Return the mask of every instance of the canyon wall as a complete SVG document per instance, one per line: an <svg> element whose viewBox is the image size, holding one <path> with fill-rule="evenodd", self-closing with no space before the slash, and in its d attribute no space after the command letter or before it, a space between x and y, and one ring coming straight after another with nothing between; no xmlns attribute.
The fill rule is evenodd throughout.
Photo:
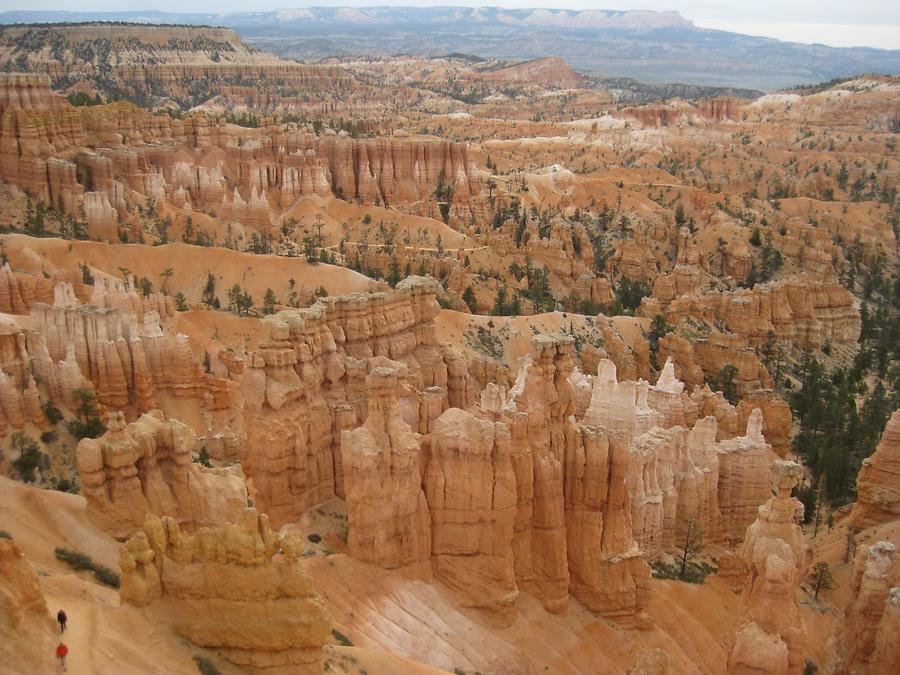
<svg viewBox="0 0 900 675"><path fill-rule="evenodd" d="M298 519L305 509L336 495L348 495L343 470L342 431L355 429L366 421L369 410L366 379L381 366L394 371L400 383L399 406L402 418L414 432L426 433L437 416L450 405L468 407L475 396L474 385L463 367L459 367L453 354L440 346L434 332L434 318L439 310L436 299L437 281L410 276L389 293L358 294L325 299L308 309L284 311L266 319L270 337L248 360L241 382L247 443L242 459L256 503L279 525ZM375 433L375 447L385 450L384 439Z"/></svg>
<svg viewBox="0 0 900 675"><path fill-rule="evenodd" d="M45 76L0 74L0 102L6 106L0 120L0 179L23 189L32 197L84 223L93 238L116 240L120 226L129 224L135 206L153 198L161 208L164 201L179 209L205 210L271 235L276 218L303 196L333 196L392 206L432 200L439 186L451 187L454 203L467 203L482 192L481 177L465 144L424 137L357 139L332 134L319 136L278 126L245 129L199 114L180 119L165 115L157 116L126 103L76 108L50 90Z"/></svg>
<svg viewBox="0 0 900 675"><path fill-rule="evenodd" d="M769 339L817 349L826 344L853 344L858 340L861 324L853 296L834 280L821 280L801 275L730 292L696 293L682 294L662 291L660 278L654 285L652 297L642 302L641 315L652 317L661 312L671 324L675 324L687 318L704 321L712 325L720 321L729 332L744 339L755 347L760 347Z"/></svg>
<svg viewBox="0 0 900 675"><path fill-rule="evenodd" d="M707 531L711 541L737 543L756 516L756 508L768 497L772 449L762 436L762 411L750 413L746 436L717 442L717 417L696 418L696 406L668 363L657 385L617 380L613 362L601 359L596 377L587 377L575 370L573 339L537 337L511 388L488 383L478 402L466 409L452 405L432 422L422 419L421 405L403 420L403 398L396 367L368 371L369 412L364 425L342 432L343 487L348 499L349 554L388 568L430 562L435 577L451 587L462 604L484 609L505 625L515 620L519 592L534 594L550 612L566 612L570 593L595 612L628 626L647 627L650 577L646 559L675 551L689 519ZM389 503L378 499L386 490L396 496ZM417 419L424 436L413 433Z"/></svg>

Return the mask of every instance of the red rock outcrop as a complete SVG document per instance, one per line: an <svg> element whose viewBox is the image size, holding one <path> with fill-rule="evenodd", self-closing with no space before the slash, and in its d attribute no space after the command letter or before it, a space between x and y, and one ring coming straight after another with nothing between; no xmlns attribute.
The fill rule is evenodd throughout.
<svg viewBox="0 0 900 675"><path fill-rule="evenodd" d="M894 587L890 591L885 603L884 611L878 626L875 639L874 650L869 661L870 667L870 672L875 673L888 672L900 662L900 646L896 638L900 630L900 587Z"/></svg>
<svg viewBox="0 0 900 675"><path fill-rule="evenodd" d="M758 390L743 397L737 406L736 412L738 428L746 428L751 414L754 409L760 409L763 417L763 424L762 431L763 435L780 457L785 458L790 450L790 438L792 430L792 416L789 404L774 392L770 391Z"/></svg>
<svg viewBox="0 0 900 675"><path fill-rule="evenodd" d="M535 594L550 612L561 613L567 610L570 575L567 559L567 536L564 493L564 454L573 430L568 418L574 408L570 384L567 379L572 369L573 340L540 337L533 342L531 354L521 362L516 381L508 395L509 414L513 420L511 432L514 450L512 459L516 480L517 510L514 541L516 576L520 586Z"/></svg>
<svg viewBox="0 0 900 675"><path fill-rule="evenodd" d="M270 529L267 517L247 508L235 522L213 528L204 528L193 534L184 533L174 519L148 516L143 528L123 545L120 552L122 573L121 600L137 605L153 604L169 621L176 632L195 645L215 649L228 660L251 673L313 673L322 671L322 647L329 638L329 620L302 559L303 543L289 537L284 540Z"/></svg>
<svg viewBox="0 0 900 675"><path fill-rule="evenodd" d="M755 409L749 417L745 436L723 441L718 444L719 477L718 482L718 502L721 516L720 535L725 542L733 544L741 541L748 526L753 523L759 506L765 502L770 493L769 478L772 454L771 447L761 434L763 419L760 409Z"/></svg>
<svg viewBox="0 0 900 675"><path fill-rule="evenodd" d="M199 405L212 410L226 409L232 404L228 382L204 373L199 359L193 354L187 336L166 334L160 325L159 309L173 314L171 299L160 295L157 303L143 302L128 294L108 293L99 288L95 292L98 300L109 305L102 308L69 304L49 306L36 304L32 310L33 331L29 336L29 349L36 361L35 370L47 384L51 397L73 409L72 390L89 382L100 403L114 409L128 411L130 417L160 407L162 398L192 399ZM131 309L136 306L143 310L142 322ZM129 307L120 310L116 305Z"/></svg>
<svg viewBox="0 0 900 675"><path fill-rule="evenodd" d="M759 508L757 519L747 530L740 554L749 572L745 593L748 612L737 635L728 663L729 673L772 672L800 673L805 659L805 625L799 609L797 586L809 565L811 554L797 520L803 505L789 495L802 476L802 467L794 462L779 460L774 463L772 471L772 487L775 495Z"/></svg>
<svg viewBox="0 0 900 675"><path fill-rule="evenodd" d="M434 205L434 193L439 186L451 187L454 204L466 204L482 192L481 178L466 145L428 138L403 137L356 139L334 135L320 136L276 126L236 130L199 113L182 119L154 115L123 103L77 109L51 93L22 95L16 82L24 76L0 79L0 99L6 99L9 108L0 118L0 179L24 189L30 196L86 223L93 238L116 239L119 222L133 220L129 213L148 199L182 208L203 208L269 235L279 214L306 196L355 198L364 202L412 208L417 201ZM29 89L40 90L47 82L41 80Z"/></svg>
<svg viewBox="0 0 900 675"><path fill-rule="evenodd" d="M837 673L872 674L890 671L896 663L889 660L892 655L896 655L896 632L893 639L887 637L897 625L897 597L900 593L896 587L900 584L900 567L897 563L896 547L888 541L880 541L872 545L860 545L855 554L851 576L848 601L842 621L836 624L835 636L841 647Z"/></svg>
<svg viewBox="0 0 900 675"><path fill-rule="evenodd" d="M463 595L463 605L487 609L501 622L508 625L514 621L518 594L513 553L513 538L517 507L516 480L511 460L511 439L509 427L502 423L479 419L470 413L456 408L450 408L437 418L428 440L429 459L423 482L431 518L432 560L435 576Z"/></svg>
<svg viewBox="0 0 900 675"><path fill-rule="evenodd" d="M108 430L98 439L82 439L77 448L77 464L88 506L88 515L97 525L114 536L124 539L140 529L148 514L170 516L189 529L221 522L234 521L247 505L247 494L240 468L208 469L192 462L192 453L197 445L196 435L188 426L176 420L166 420L158 410L144 415L136 422L126 426L121 413L109 415L107 423Z"/></svg>
<svg viewBox="0 0 900 675"><path fill-rule="evenodd" d="M399 385L395 371L385 367L377 367L367 377L368 410L364 425L356 429L343 431L341 441L343 486L346 496L349 529L348 552L355 558L390 568L429 560L433 545L437 550L444 531L431 533L431 512L421 485L424 467L420 467L419 454L420 439L405 421L397 398Z"/></svg>
<svg viewBox="0 0 900 675"><path fill-rule="evenodd" d="M851 513L855 527L862 529L900 518L900 411L894 411L886 426L875 452L863 461L857 480L857 500Z"/></svg>
<svg viewBox="0 0 900 675"><path fill-rule="evenodd" d="M670 323L676 324L688 317L715 325L717 321L722 322L728 331L747 340L750 344L759 347L772 337L777 341L788 342L800 347L820 348L827 343L838 344L852 344L857 341L860 329L860 317L852 295L833 279L820 280L805 276L798 276L726 293L696 293L684 295L656 297L660 302L659 309ZM643 316L653 316L660 311L651 303L641 309Z"/></svg>
<svg viewBox="0 0 900 675"><path fill-rule="evenodd" d="M0 538L0 660L9 672L52 672L56 666L53 656L55 647L56 627L48 611L47 604L36 573L16 543L9 538Z"/></svg>

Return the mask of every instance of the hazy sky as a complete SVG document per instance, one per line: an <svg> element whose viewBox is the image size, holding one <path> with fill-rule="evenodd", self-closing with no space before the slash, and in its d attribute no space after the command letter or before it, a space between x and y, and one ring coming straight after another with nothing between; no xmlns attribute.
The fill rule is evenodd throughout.
<svg viewBox="0 0 900 675"><path fill-rule="evenodd" d="M900 0L735 0L423 0L319 0L295 2L288 0L0 0L0 9L92 11L114 11L150 9L174 12L209 12L254 11L315 6L379 6L389 5L494 6L516 8L627 9L676 10L700 26L807 43L816 42L838 46L867 46L900 49Z"/></svg>

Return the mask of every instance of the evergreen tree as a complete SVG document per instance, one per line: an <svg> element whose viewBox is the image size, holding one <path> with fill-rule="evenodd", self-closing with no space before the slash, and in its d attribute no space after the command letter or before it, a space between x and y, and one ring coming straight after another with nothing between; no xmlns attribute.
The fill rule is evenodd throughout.
<svg viewBox="0 0 900 675"><path fill-rule="evenodd" d="M834 580L828 563L824 561L818 561L814 566L809 579L814 589L814 599L817 600L820 591L828 591L834 587Z"/></svg>
<svg viewBox="0 0 900 675"><path fill-rule="evenodd" d="M267 315L275 314L277 301L274 291L270 288L267 288L264 296L263 305L263 313Z"/></svg>
<svg viewBox="0 0 900 675"><path fill-rule="evenodd" d="M471 286L467 286L463 293L462 298L472 313L477 313L477 304L475 295L473 290Z"/></svg>

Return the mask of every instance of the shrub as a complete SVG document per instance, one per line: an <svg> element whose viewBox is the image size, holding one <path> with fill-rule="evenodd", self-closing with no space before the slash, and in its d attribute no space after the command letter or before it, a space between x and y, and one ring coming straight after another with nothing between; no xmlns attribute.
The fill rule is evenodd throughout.
<svg viewBox="0 0 900 675"><path fill-rule="evenodd" d="M55 425L63 419L63 413L50 402L48 401L42 404L42 409L50 424Z"/></svg>
<svg viewBox="0 0 900 675"><path fill-rule="evenodd" d="M102 583L113 588L120 588L120 578L118 573L107 567L95 563L93 569L95 578Z"/></svg>
<svg viewBox="0 0 900 675"><path fill-rule="evenodd" d="M35 471L39 469L44 470L50 467L50 457L42 452L36 442L18 431L12 438L11 445L13 449L18 451L19 455L12 463L13 468L20 479L25 482L31 482L35 480Z"/></svg>
<svg viewBox="0 0 900 675"><path fill-rule="evenodd" d="M661 561L654 561L649 564L654 578L684 581L688 583L703 584L707 575L717 572L716 568L706 563L689 561L685 567L685 572L683 576L679 576L680 570L680 564L667 565Z"/></svg>
<svg viewBox="0 0 900 675"><path fill-rule="evenodd" d="M0 539L7 539L11 540L13 538L12 537L8 532L4 530L0 530Z"/></svg>
<svg viewBox="0 0 900 675"><path fill-rule="evenodd" d="M76 494L78 493L78 484L66 478L63 478L56 481L55 486L55 490L62 492L66 492Z"/></svg>
<svg viewBox="0 0 900 675"><path fill-rule="evenodd" d="M193 461L207 468L211 468L211 464L210 457L207 450L206 446L203 446L200 451L198 455Z"/></svg>
<svg viewBox="0 0 900 675"><path fill-rule="evenodd" d="M116 589L120 587L120 578L118 574L111 569L93 561L91 557L78 551L58 547L55 550L55 555L57 559L65 563L76 571L88 570L93 572L95 577L99 582Z"/></svg>
<svg viewBox="0 0 900 675"><path fill-rule="evenodd" d="M650 295L651 290L648 283L638 280L632 280L623 276L619 283L616 287L615 292L617 303L623 311L632 311L636 309L640 306L642 298Z"/></svg>
<svg viewBox="0 0 900 675"><path fill-rule="evenodd" d="M93 570L93 562L90 557L82 553L68 549L62 548L55 548L55 554L56 558L65 563L77 571L88 570Z"/></svg>
<svg viewBox="0 0 900 675"><path fill-rule="evenodd" d="M755 247L759 247L762 245L762 241L760 232L759 228L754 228L749 239L750 244Z"/></svg>
<svg viewBox="0 0 900 675"><path fill-rule="evenodd" d="M345 635L337 629L332 629L332 634L335 639L343 646L353 646L352 641Z"/></svg>
<svg viewBox="0 0 900 675"><path fill-rule="evenodd" d="M204 657L199 655L195 655L192 657L199 671L204 675L221 675L220 671L216 667L213 663Z"/></svg>

